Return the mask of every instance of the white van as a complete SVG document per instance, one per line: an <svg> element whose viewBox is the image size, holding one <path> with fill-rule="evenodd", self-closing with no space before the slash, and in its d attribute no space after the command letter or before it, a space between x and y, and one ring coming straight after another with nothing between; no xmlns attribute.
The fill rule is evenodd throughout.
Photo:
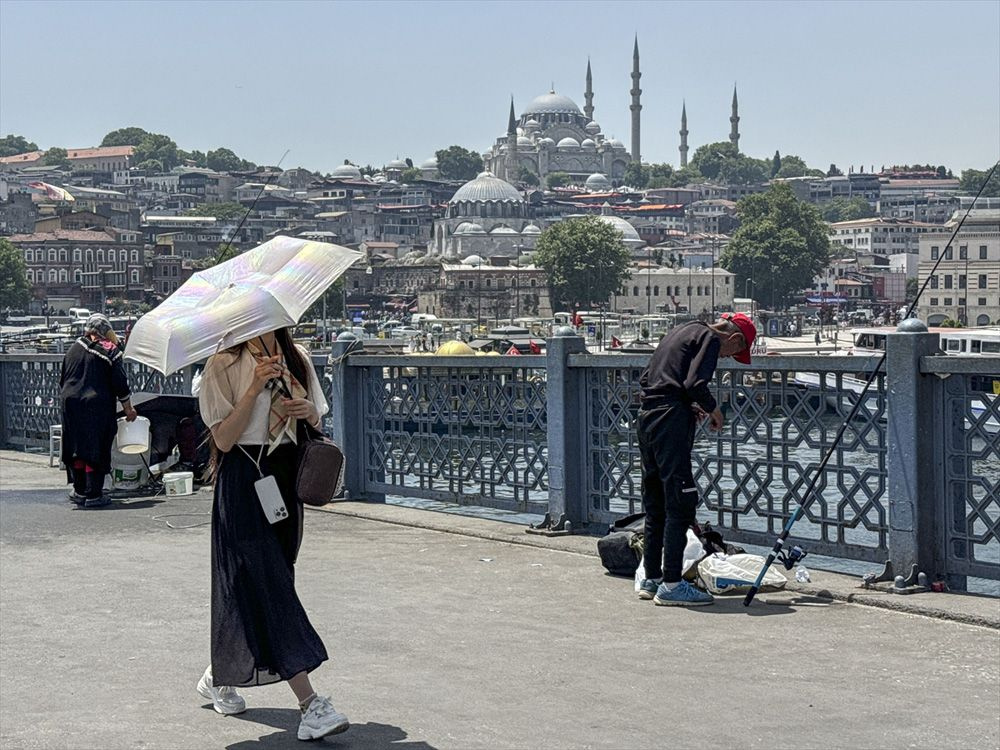
<svg viewBox="0 0 1000 750"><path fill-rule="evenodd" d="M86 308L74 307L69 308L69 315L73 320L77 321L81 320L86 321L92 314L90 310Z"/></svg>

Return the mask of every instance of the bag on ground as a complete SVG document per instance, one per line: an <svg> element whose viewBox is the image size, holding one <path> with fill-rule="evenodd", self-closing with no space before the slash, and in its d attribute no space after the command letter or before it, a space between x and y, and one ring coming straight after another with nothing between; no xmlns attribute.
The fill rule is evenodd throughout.
<svg viewBox="0 0 1000 750"><path fill-rule="evenodd" d="M631 576L636 569L637 562L641 559L641 535L631 531L617 531L600 538L597 543L598 551L603 565L612 575Z"/></svg>
<svg viewBox="0 0 1000 750"><path fill-rule="evenodd" d="M730 555L716 553L706 557L698 563L698 573L702 587L714 594L735 593L744 593L751 588L765 562L763 557L750 554L740 554ZM783 588L787 582L786 577L772 566L766 573L760 590L777 590Z"/></svg>

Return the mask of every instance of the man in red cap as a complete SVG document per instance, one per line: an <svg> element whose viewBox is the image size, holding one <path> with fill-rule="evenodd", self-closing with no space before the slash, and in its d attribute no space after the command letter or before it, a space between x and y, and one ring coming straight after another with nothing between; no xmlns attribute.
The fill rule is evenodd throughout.
<svg viewBox="0 0 1000 750"><path fill-rule="evenodd" d="M691 453L697 421L708 417L712 430L722 429L724 418L709 388L719 359L729 357L745 364L750 364L750 351L757 333L753 322L743 314L728 314L716 323L690 322L676 327L663 337L640 378L641 404L638 419L638 439L642 464L642 495L645 514L644 543L644 576L638 595L659 605L694 606L712 604L713 597L682 580L682 562L687 529L695 520L698 495L691 468Z"/></svg>

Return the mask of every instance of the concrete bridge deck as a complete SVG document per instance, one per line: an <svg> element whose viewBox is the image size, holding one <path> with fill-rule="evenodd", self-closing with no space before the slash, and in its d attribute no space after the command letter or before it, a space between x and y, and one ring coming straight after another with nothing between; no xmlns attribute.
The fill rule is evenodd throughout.
<svg viewBox="0 0 1000 750"><path fill-rule="evenodd" d="M520 530L507 524L399 508L346 505L307 514L305 540L297 571L301 597L332 656L313 679L355 723L349 733L322 741L322 746L353 748L636 748L670 747L925 748L1000 745L1000 630L815 597L796 592L763 596L747 611L735 597L701 609L658 608L634 598L629 581L608 577L592 554L594 539L536 540L528 547ZM282 685L244 690L250 709L240 717L218 717L193 690L208 658L209 496L130 501L92 512L70 509L60 473L37 456L3 452L0 456L0 746L6 749L108 749L299 748L291 693ZM1000 620L1000 600L936 594L933 607L971 622ZM814 581L837 592L840 578L816 573Z"/></svg>

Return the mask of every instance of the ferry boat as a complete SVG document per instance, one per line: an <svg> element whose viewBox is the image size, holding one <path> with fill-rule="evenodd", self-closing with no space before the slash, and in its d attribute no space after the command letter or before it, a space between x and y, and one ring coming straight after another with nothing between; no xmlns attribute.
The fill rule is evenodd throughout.
<svg viewBox="0 0 1000 750"><path fill-rule="evenodd" d="M939 334L942 352L952 356L981 356L1000 355L1000 326L966 329L944 328L930 328L930 332ZM885 353L887 335L896 331L894 327L857 328L852 332L854 345L847 353L859 356L875 356ZM997 399L997 394L982 393L982 402L969 404L972 415L979 422ZM819 389L821 385L821 374L814 372L797 372L794 377L794 382L808 389ZM858 395L863 391L867 378L844 374L841 379L840 388ZM874 413L879 392L870 388L863 406L869 413ZM1000 422L995 416L988 416L984 423L984 430L991 434L1000 434ZM822 374L824 387L831 391L837 389L835 373ZM827 398L828 407L837 409L837 397L832 395ZM972 426L967 419L966 426Z"/></svg>

